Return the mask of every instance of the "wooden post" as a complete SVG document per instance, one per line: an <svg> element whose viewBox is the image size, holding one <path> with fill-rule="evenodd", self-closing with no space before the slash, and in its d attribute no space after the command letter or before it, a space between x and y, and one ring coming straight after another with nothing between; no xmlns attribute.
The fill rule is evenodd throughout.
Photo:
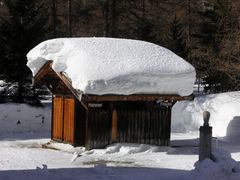
<svg viewBox="0 0 240 180"><path fill-rule="evenodd" d="M86 122L85 129L86 127L85 144L85 148L86 150L90 150L92 148L91 141L91 131L90 127L91 127L89 123L90 119L90 115L92 112L91 113L91 108L87 108L86 111ZM89 107L89 104L87 103L86 107Z"/></svg>
<svg viewBox="0 0 240 180"><path fill-rule="evenodd" d="M112 115L112 132L111 141L112 143L117 141L117 137L118 131L117 133L118 129L117 131L118 127L118 123L117 120L118 122L117 113L116 109L114 109Z"/></svg>
<svg viewBox="0 0 240 180"><path fill-rule="evenodd" d="M208 111L204 111L203 114L204 123L203 126L201 126L199 130L200 130L199 150L199 161L201 161L205 159L206 158L211 158L211 154L212 146L211 148L212 142L211 143L212 137L212 127L209 126L209 122L210 114Z"/></svg>

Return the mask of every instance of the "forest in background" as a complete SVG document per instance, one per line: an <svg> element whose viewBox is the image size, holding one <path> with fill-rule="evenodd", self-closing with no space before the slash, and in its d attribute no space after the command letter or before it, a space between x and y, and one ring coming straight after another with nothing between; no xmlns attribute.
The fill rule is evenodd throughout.
<svg viewBox="0 0 240 180"><path fill-rule="evenodd" d="M36 87L32 85L31 73L26 66L26 53L33 47L40 42L49 38L68 37L110 37L136 39L151 42L168 48L192 64L197 69L197 84L203 85L205 93L213 93L240 90L240 34L239 30L240 16L240 2L232 0L0 0L0 51L2 55L0 59L0 79L4 81L2 85L1 97L0 101L8 101L7 97L16 102L29 102L33 104L37 103L42 94L47 93L42 87ZM12 71L16 68L19 71Z"/></svg>

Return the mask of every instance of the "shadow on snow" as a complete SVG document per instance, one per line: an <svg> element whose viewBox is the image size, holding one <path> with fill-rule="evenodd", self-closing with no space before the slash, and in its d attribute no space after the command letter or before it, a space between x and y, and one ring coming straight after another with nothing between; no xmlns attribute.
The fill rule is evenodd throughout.
<svg viewBox="0 0 240 180"><path fill-rule="evenodd" d="M38 167L32 170L6 170L0 171L0 179L22 180L35 179L33 180L52 179L50 180L68 179L75 180L73 179L94 180L100 180L98 179L110 180L114 179L119 180L153 180L157 179L166 180L183 180L188 179L187 177L190 171L173 169L154 168L134 167L107 167L104 163L103 165L99 165L92 168L68 168L50 169L44 164L42 168Z"/></svg>

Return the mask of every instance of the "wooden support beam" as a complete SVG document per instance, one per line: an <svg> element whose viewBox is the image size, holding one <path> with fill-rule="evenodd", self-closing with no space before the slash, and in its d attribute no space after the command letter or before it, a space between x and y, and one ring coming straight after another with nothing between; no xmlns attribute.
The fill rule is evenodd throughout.
<svg viewBox="0 0 240 180"><path fill-rule="evenodd" d="M91 101L155 101L160 100L167 101L165 100L171 101L188 100L193 100L194 98L194 96L192 95L188 96L170 95L151 94L142 94L124 95L87 95L89 94L85 95L83 93L82 97L82 101L90 102Z"/></svg>
<svg viewBox="0 0 240 180"><path fill-rule="evenodd" d="M37 83L41 82L41 79L48 73L51 68L52 62L54 61L49 60L51 61L47 61L40 69L34 77L34 81Z"/></svg>
<svg viewBox="0 0 240 180"><path fill-rule="evenodd" d="M79 93L73 88L71 83L69 79L62 73L56 73L58 76L62 81L68 88L76 98L84 107L87 111L88 110L87 106L85 104L82 100L82 95L80 94L79 96Z"/></svg>
<svg viewBox="0 0 240 180"><path fill-rule="evenodd" d="M117 141L118 127L118 122L117 111L118 110L114 109L112 115L112 126L111 141L112 143Z"/></svg>

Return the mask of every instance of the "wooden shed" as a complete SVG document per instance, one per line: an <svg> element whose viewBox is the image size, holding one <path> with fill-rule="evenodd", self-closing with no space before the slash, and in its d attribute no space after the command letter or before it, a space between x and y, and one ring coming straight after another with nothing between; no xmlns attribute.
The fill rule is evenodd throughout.
<svg viewBox="0 0 240 180"><path fill-rule="evenodd" d="M35 75L35 82L43 84L47 86L53 94L52 101L52 121L51 138L56 141L69 143L75 146L84 146L88 149L97 148L101 148L112 143L117 142L146 143L156 145L168 145L170 140L171 118L171 110L174 103L180 100L191 100L193 96L181 96L172 94L168 95L154 94L138 94L124 95L108 94L104 95L84 94L73 88L71 82L64 73L57 73L52 68L52 61L47 61Z"/></svg>

